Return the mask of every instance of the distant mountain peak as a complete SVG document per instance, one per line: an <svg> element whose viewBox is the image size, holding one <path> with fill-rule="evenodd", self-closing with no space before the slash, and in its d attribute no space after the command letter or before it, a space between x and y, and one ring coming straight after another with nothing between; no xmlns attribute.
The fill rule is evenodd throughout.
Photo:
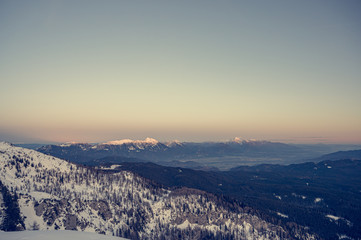
<svg viewBox="0 0 361 240"><path fill-rule="evenodd" d="M125 139L109 141L102 144L104 145L115 145L132 144L144 144L155 145L159 143L157 140L153 138L148 137L144 140L137 140Z"/></svg>
<svg viewBox="0 0 361 240"><path fill-rule="evenodd" d="M245 140L244 139L240 137L235 137L232 142L241 143Z"/></svg>
<svg viewBox="0 0 361 240"><path fill-rule="evenodd" d="M264 141L253 139L244 139L241 137L235 137L233 140L233 142L240 143L240 144L245 143L260 142L266 142Z"/></svg>
<svg viewBox="0 0 361 240"><path fill-rule="evenodd" d="M144 142L149 143L158 144L159 143L156 139L147 137Z"/></svg>
<svg viewBox="0 0 361 240"><path fill-rule="evenodd" d="M233 142L240 143L242 143L244 140L243 139L239 137L235 137L233 140Z"/></svg>
<svg viewBox="0 0 361 240"><path fill-rule="evenodd" d="M168 147L180 146L183 144L178 140L174 140L172 141L167 142L164 144Z"/></svg>

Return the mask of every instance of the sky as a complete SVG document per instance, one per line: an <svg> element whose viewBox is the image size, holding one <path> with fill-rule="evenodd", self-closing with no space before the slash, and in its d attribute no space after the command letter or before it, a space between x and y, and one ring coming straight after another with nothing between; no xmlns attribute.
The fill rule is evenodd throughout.
<svg viewBox="0 0 361 240"><path fill-rule="evenodd" d="M137 139L152 137L162 141L177 139L183 141L222 141L236 137L298 143L361 143L361 2L356 0L256 1L164 1L111 1L74 0L68 1L14 1L0 0L0 140L19 142L37 142L41 141L60 142L74 141L83 142L99 142L124 138Z"/></svg>

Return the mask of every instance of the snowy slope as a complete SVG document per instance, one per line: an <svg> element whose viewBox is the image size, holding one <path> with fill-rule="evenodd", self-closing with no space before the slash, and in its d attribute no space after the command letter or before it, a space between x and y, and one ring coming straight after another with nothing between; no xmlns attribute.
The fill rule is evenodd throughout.
<svg viewBox="0 0 361 240"><path fill-rule="evenodd" d="M50 240L48 239L55 240L62 240L66 239L77 240L116 240L125 239L123 238L101 235L92 233L72 231L22 231L20 232L0 232L0 240Z"/></svg>
<svg viewBox="0 0 361 240"><path fill-rule="evenodd" d="M171 191L153 184L147 180L125 171L117 172L100 170L83 167L31 150L13 146L7 143L0 143L0 181L13 193L18 193L21 214L23 215L26 229L38 228L42 230L74 230L120 236L134 239L143 238L157 239L161 238L172 239L181 236L189 239L212 238L218 235L225 238L248 239L280 239L284 236L303 239L311 239L315 237L305 232L286 232L282 227L269 223L250 213L238 205L230 204L210 194L201 191L189 189L179 189Z"/></svg>

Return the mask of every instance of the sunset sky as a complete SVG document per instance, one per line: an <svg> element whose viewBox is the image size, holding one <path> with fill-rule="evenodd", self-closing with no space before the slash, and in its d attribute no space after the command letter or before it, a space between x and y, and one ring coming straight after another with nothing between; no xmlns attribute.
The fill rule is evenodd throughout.
<svg viewBox="0 0 361 240"><path fill-rule="evenodd" d="M361 1L308 0L304 1L205 1L90 1L12 1L0 0L0 140L20 142L34 142L45 141L64 142L69 141L98 142L124 138L143 139L148 136L163 141L175 139L183 141L220 141L238 137L288 142L361 143Z"/></svg>

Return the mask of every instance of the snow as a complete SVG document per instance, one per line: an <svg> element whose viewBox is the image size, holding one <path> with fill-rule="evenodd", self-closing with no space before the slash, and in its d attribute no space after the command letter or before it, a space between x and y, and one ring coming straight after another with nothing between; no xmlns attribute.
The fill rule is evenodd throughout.
<svg viewBox="0 0 361 240"><path fill-rule="evenodd" d="M339 220L340 220L344 221L347 225L351 227L352 225L353 227L353 223L350 221L344 218L336 216L329 214L324 217L330 218L328 219L331 221L335 221L335 222Z"/></svg>
<svg viewBox="0 0 361 240"><path fill-rule="evenodd" d="M31 195L36 201L40 201L42 199L59 199L59 198L55 196L44 192L33 191L28 194Z"/></svg>
<svg viewBox="0 0 361 240"><path fill-rule="evenodd" d="M155 145L159 143L156 139L150 138L148 137L144 140L137 140L125 139L119 140L109 141L105 143L102 144L105 145L115 145L132 144L130 143L139 144L146 144Z"/></svg>
<svg viewBox="0 0 361 240"><path fill-rule="evenodd" d="M280 213L281 212L277 212L277 215L284 218L288 218L288 215Z"/></svg>
<svg viewBox="0 0 361 240"><path fill-rule="evenodd" d="M123 140L118 140L110 141L102 144L107 145L121 145L131 143L134 141L130 139L121 139Z"/></svg>
<svg viewBox="0 0 361 240"><path fill-rule="evenodd" d="M112 165L109 167L101 167L101 169L108 170L113 170L117 168L123 166L121 165L115 164L117 165Z"/></svg>
<svg viewBox="0 0 361 240"><path fill-rule="evenodd" d="M244 143L251 143L264 142L256 139L244 139L241 137L235 137L233 140L233 142L241 144Z"/></svg>
<svg viewBox="0 0 361 240"><path fill-rule="evenodd" d="M13 146L9 143L7 142L0 142L0 149L1 151L5 151Z"/></svg>
<svg viewBox="0 0 361 240"><path fill-rule="evenodd" d="M340 219L341 217L336 216L332 215L326 215L326 217L336 221Z"/></svg>
<svg viewBox="0 0 361 240"><path fill-rule="evenodd" d="M79 144L78 142L68 142L61 144L58 146L63 147L70 147L68 146Z"/></svg>
<svg viewBox="0 0 361 240"><path fill-rule="evenodd" d="M34 223L38 224L40 230L45 230L48 228L41 217L36 215L34 208L34 203L33 201L29 201L29 198L20 198L19 200L19 204L21 207L21 209L20 209L23 216L27 216L26 217L24 220L24 224L25 222L26 229L32 230L33 228Z"/></svg>
<svg viewBox="0 0 361 240"><path fill-rule="evenodd" d="M174 140L166 143L164 144L168 147L180 146L183 144L178 140Z"/></svg>
<svg viewBox="0 0 361 240"><path fill-rule="evenodd" d="M243 139L239 137L236 137L232 140L237 143L242 143L243 141Z"/></svg>
<svg viewBox="0 0 361 240"><path fill-rule="evenodd" d="M339 239L352 239L352 238L344 234L340 235L338 235Z"/></svg>
<svg viewBox="0 0 361 240"><path fill-rule="evenodd" d="M297 194L298 193L292 193L291 195L295 197L302 198L304 201L307 197L306 196Z"/></svg>
<svg viewBox="0 0 361 240"><path fill-rule="evenodd" d="M306 196L297 194L296 193L292 193L292 196L302 198L303 200L307 198Z"/></svg>
<svg viewBox="0 0 361 240"><path fill-rule="evenodd" d="M274 193L273 192L274 197L280 200L282 200L282 197L278 195L277 195Z"/></svg>
<svg viewBox="0 0 361 240"><path fill-rule="evenodd" d="M187 218L182 224L178 225L178 228L183 229L185 229L190 226L190 223Z"/></svg>
<svg viewBox="0 0 361 240"><path fill-rule="evenodd" d="M57 231L31 231L9 232L0 232L0 240L50 240L48 239L55 240L74 239L79 240L121 240L126 238L121 238L117 237L109 236L93 233L85 232L59 230Z"/></svg>

